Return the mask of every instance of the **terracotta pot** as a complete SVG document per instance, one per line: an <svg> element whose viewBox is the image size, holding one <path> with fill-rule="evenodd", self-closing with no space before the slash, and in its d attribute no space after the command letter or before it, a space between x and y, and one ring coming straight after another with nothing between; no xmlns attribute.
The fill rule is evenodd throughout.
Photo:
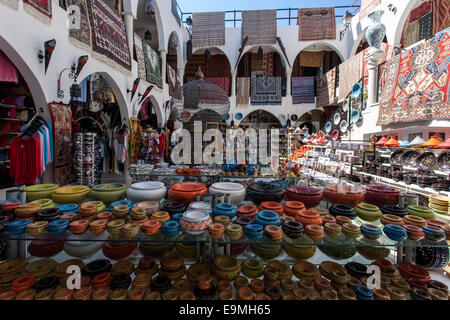
<svg viewBox="0 0 450 320"><path fill-rule="evenodd" d="M293 186L287 188L286 193L286 199L291 201L295 201L302 202L308 209L315 207L320 204L324 197L322 192L320 189L311 187L301 186Z"/></svg>
<svg viewBox="0 0 450 320"><path fill-rule="evenodd" d="M322 219L320 216L320 214L315 211L310 210L306 210L299 213L295 216L296 221L300 222L305 226L306 226L310 224L321 226L322 224Z"/></svg>
<svg viewBox="0 0 450 320"><path fill-rule="evenodd" d="M31 289L34 285L36 281L34 276L32 275L23 275L14 280L11 285L9 289L14 292L18 293Z"/></svg>
<svg viewBox="0 0 450 320"><path fill-rule="evenodd" d="M260 204L259 209L260 211L265 210L269 210L275 212L279 215L283 215L284 211L284 209L282 205L280 203L271 201L265 201Z"/></svg>
<svg viewBox="0 0 450 320"><path fill-rule="evenodd" d="M192 202L196 201L196 195L198 194L202 195L208 191L205 185L201 183L195 183L188 182L184 183L174 184L170 189L168 193L169 199L173 201L178 201L188 205Z"/></svg>
<svg viewBox="0 0 450 320"><path fill-rule="evenodd" d="M359 203L363 201L365 197L363 189L358 187L338 185L327 185L323 191L324 196L327 201L332 204L343 204L347 205L351 207L355 207Z"/></svg>
<svg viewBox="0 0 450 320"><path fill-rule="evenodd" d="M287 201L284 206L284 210L285 214L289 216L294 217L298 214L299 214L306 210L304 203L297 201Z"/></svg>
<svg viewBox="0 0 450 320"><path fill-rule="evenodd" d="M257 207L253 205L246 205L239 207L237 210L237 216L239 217L243 217L252 218L256 217L256 216L258 212L259 211Z"/></svg>

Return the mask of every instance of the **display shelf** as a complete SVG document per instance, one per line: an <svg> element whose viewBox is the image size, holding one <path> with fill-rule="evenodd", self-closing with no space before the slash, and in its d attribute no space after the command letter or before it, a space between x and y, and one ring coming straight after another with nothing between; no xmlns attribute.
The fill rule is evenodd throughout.
<svg viewBox="0 0 450 320"><path fill-rule="evenodd" d="M34 110L34 108L20 107L13 105L11 105L0 103L0 108L19 109L17 110L30 110L30 111Z"/></svg>

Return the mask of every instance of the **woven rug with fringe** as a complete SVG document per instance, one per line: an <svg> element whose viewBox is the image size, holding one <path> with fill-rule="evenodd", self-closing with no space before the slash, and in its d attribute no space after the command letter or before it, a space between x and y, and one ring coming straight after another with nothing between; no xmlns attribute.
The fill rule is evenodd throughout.
<svg viewBox="0 0 450 320"><path fill-rule="evenodd" d="M90 52L92 48L91 41L91 33L89 20L88 9L87 11L86 1L82 0L66 0L66 5L69 9L71 5L72 6L77 6L79 9L80 17L79 21L79 25L74 25L74 27L69 29L69 41L75 46L82 49Z"/></svg>
<svg viewBox="0 0 450 320"><path fill-rule="evenodd" d="M366 17L372 12L375 7L381 4L381 0L361 0L361 5L359 15L359 20L361 20Z"/></svg>
<svg viewBox="0 0 450 320"><path fill-rule="evenodd" d="M292 96L293 104L298 104L313 103L315 102L314 89L315 81L315 77L311 76L306 76L302 77L291 77L292 87Z"/></svg>
<svg viewBox="0 0 450 320"><path fill-rule="evenodd" d="M19 5L19 0L0 0L0 3L3 3L8 6L14 9L18 9L17 10L19 9L18 3Z"/></svg>
<svg viewBox="0 0 450 320"><path fill-rule="evenodd" d="M225 44L225 12L207 12L205 13L193 13L192 18L193 21L192 26L192 43L193 47L208 47L221 46Z"/></svg>
<svg viewBox="0 0 450 320"><path fill-rule="evenodd" d="M72 137L72 125L71 110L68 105L57 103L49 103L48 105L53 119L54 141L54 179L56 184L63 186L71 183L72 155L71 145Z"/></svg>
<svg viewBox="0 0 450 320"><path fill-rule="evenodd" d="M250 93L250 77L238 77L236 83L237 81L237 98L236 102L237 106L246 107L249 105Z"/></svg>
<svg viewBox="0 0 450 320"><path fill-rule="evenodd" d="M159 88L163 88L162 78L161 73L161 60L159 54L152 49L143 39L142 43L144 58L146 73L146 78L147 82L157 85Z"/></svg>
<svg viewBox="0 0 450 320"><path fill-rule="evenodd" d="M88 11L89 13L92 38L92 55L96 58L101 60L124 73L127 75L131 75L131 60L126 33L125 25L123 19L116 14L108 5L108 4L100 0L87 0Z"/></svg>
<svg viewBox="0 0 450 320"><path fill-rule="evenodd" d="M299 41L328 40L336 40L336 24L335 11L334 7L323 7L321 8L302 8L298 10L298 18L297 23L299 27Z"/></svg>
<svg viewBox="0 0 450 320"><path fill-rule="evenodd" d="M433 33L435 34L442 30L444 30L450 27L450 0L434 0L433 3Z"/></svg>
<svg viewBox="0 0 450 320"><path fill-rule="evenodd" d="M316 103L318 107L319 107L336 103L335 91L336 79L336 68L329 71L317 80L317 98Z"/></svg>
<svg viewBox="0 0 450 320"><path fill-rule="evenodd" d="M24 10L33 16L40 21L46 24L51 24L52 16L52 0L23 0L23 2Z"/></svg>
<svg viewBox="0 0 450 320"><path fill-rule="evenodd" d="M280 105L282 101L281 88L281 77L251 77L251 105Z"/></svg>
<svg viewBox="0 0 450 320"><path fill-rule="evenodd" d="M251 10L249 11L242 11L242 20L241 35L243 40L247 36L249 37L247 45L268 44L276 43L277 31L277 10Z"/></svg>
<svg viewBox="0 0 450 320"><path fill-rule="evenodd" d="M319 68L322 67L323 62L324 58L324 52L314 52L302 51L300 54L300 66L305 67L315 67Z"/></svg>
<svg viewBox="0 0 450 320"><path fill-rule="evenodd" d="M146 81L146 70L144 56L143 48L142 43L142 39L136 34L134 34L134 47L135 49L138 66L138 77L142 80Z"/></svg>
<svg viewBox="0 0 450 320"><path fill-rule="evenodd" d="M339 66L339 101L343 101L352 90L354 84L360 80L362 76L361 65L361 61L363 53L362 51L356 55L345 61Z"/></svg>
<svg viewBox="0 0 450 320"><path fill-rule="evenodd" d="M213 83L223 90L228 97L230 93L231 82L229 77L205 77L205 79L203 80Z"/></svg>
<svg viewBox="0 0 450 320"><path fill-rule="evenodd" d="M388 62L385 83L385 89L382 93L380 100L380 107L378 125L384 125L401 122L410 122L419 120L446 119L450 118L449 84L450 80L450 52L448 48L450 41L450 27L430 39L395 57Z"/></svg>

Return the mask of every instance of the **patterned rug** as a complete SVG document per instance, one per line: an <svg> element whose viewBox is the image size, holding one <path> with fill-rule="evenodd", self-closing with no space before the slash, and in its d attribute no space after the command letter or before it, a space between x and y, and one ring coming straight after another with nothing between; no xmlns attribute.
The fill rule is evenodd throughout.
<svg viewBox="0 0 450 320"><path fill-rule="evenodd" d="M432 7L432 3L430 2L425 2L418 7L410 12L409 19L410 22L414 21L418 19L431 11Z"/></svg>
<svg viewBox="0 0 450 320"><path fill-rule="evenodd" d="M335 11L334 7L324 7L320 8L303 8L298 10L298 18L297 23L299 27L299 41L326 40L324 39L332 40L336 40L336 24Z"/></svg>
<svg viewBox="0 0 450 320"><path fill-rule="evenodd" d="M52 115L54 135L54 179L55 183L61 186L71 183L72 155L71 145L72 137L72 125L71 110L69 106L67 105L56 103L49 103L49 108Z"/></svg>
<svg viewBox="0 0 450 320"><path fill-rule="evenodd" d="M300 66L305 67L315 67L319 68L322 67L323 62L324 58L324 52L314 52L302 51L300 54Z"/></svg>
<svg viewBox="0 0 450 320"><path fill-rule="evenodd" d="M364 85L367 86L368 84L368 75L369 75L367 62L365 58L370 48L366 48L363 52L361 60L361 69L362 77L366 77L364 79ZM388 44L383 42L381 46L381 48L386 54L384 58L379 62L380 65L385 63L386 61L391 59L394 53L394 46Z"/></svg>
<svg viewBox="0 0 450 320"><path fill-rule="evenodd" d="M293 104L315 103L314 89L315 81L315 77L311 76L305 76L303 77L291 77L292 87L292 94Z"/></svg>
<svg viewBox="0 0 450 320"><path fill-rule="evenodd" d="M231 81L229 77L205 77L205 79L204 80L215 84L224 91L227 96L231 95L230 94Z"/></svg>
<svg viewBox="0 0 450 320"><path fill-rule="evenodd" d="M107 63L128 75L131 75L131 60L126 33L124 21L108 6L108 4L100 0L87 0L90 23L92 34L92 42L93 56Z"/></svg>
<svg viewBox="0 0 450 320"><path fill-rule="evenodd" d="M236 102L237 106L242 106L246 107L249 105L250 93L250 77L238 77L237 80L237 98Z"/></svg>
<svg viewBox="0 0 450 320"><path fill-rule="evenodd" d="M23 0L24 10L42 22L47 24L51 24L52 16L52 0Z"/></svg>
<svg viewBox="0 0 450 320"><path fill-rule="evenodd" d="M433 1L433 34L435 34L450 27L450 0L437 0Z"/></svg>
<svg viewBox="0 0 450 320"><path fill-rule="evenodd" d="M316 103L318 107L333 104L336 102L335 96L336 76L336 68L334 68L328 72L318 79L317 84L317 93L318 91Z"/></svg>
<svg viewBox="0 0 450 320"><path fill-rule="evenodd" d="M18 4L19 4L19 0L0 0L0 3L3 3L11 7L11 8L18 9L19 9Z"/></svg>
<svg viewBox="0 0 450 320"><path fill-rule="evenodd" d="M361 52L356 55L345 61L339 66L339 101L346 99L347 95L351 92L353 85L359 81L362 77L361 64L363 52Z"/></svg>
<svg viewBox="0 0 450 320"><path fill-rule="evenodd" d="M157 85L159 88L163 88L162 78L160 64L161 66L161 60L159 54L152 49L143 39L142 43L144 58L146 73L146 78L147 82Z"/></svg>
<svg viewBox="0 0 450 320"><path fill-rule="evenodd" d="M450 41L450 27L427 41L395 57L388 62L385 82L387 87L381 94L378 125L386 125L392 123L436 119L450 119L449 91L450 71L450 52L448 48Z"/></svg>
<svg viewBox="0 0 450 320"><path fill-rule="evenodd" d="M146 81L146 68L145 64L143 48L142 43L142 39L136 34L134 34L134 47L135 49L138 66L138 77L141 79Z"/></svg>
<svg viewBox="0 0 450 320"><path fill-rule="evenodd" d="M430 12L422 16L419 20L419 39L429 39L433 34L433 14Z"/></svg>
<svg viewBox="0 0 450 320"><path fill-rule="evenodd" d="M257 54L258 53L251 53L251 71L264 71L264 59L258 59Z"/></svg>
<svg viewBox="0 0 450 320"><path fill-rule="evenodd" d="M270 53L264 53L263 56L263 76L266 77L271 77L273 76L274 66L274 53L272 52L268 52Z"/></svg>
<svg viewBox="0 0 450 320"><path fill-rule="evenodd" d="M381 0L361 0L361 5L359 15L359 20L361 20L366 17L372 12L375 7L381 4Z"/></svg>
<svg viewBox="0 0 450 320"><path fill-rule="evenodd" d="M281 77L251 77L251 105L280 105L282 101L281 90Z"/></svg>
<svg viewBox="0 0 450 320"><path fill-rule="evenodd" d="M140 153L140 148L139 148L141 136L142 128L140 125L140 120L135 118L130 118L130 129L129 150L129 160L130 164L136 164Z"/></svg>
<svg viewBox="0 0 450 320"><path fill-rule="evenodd" d="M207 12L205 13L193 13L192 18L193 22L192 27L192 43L193 47L210 47L221 46L225 44L225 12Z"/></svg>
<svg viewBox="0 0 450 320"><path fill-rule="evenodd" d="M168 64L167 65L167 76L169 87L169 95L171 95L172 96L175 91L176 90L180 87L180 83L178 77L177 71Z"/></svg>
<svg viewBox="0 0 450 320"><path fill-rule="evenodd" d="M247 35L249 38L247 44L248 45L271 44L276 43L277 31L277 10L252 10L250 11L242 11L242 21L241 34L243 40Z"/></svg>
<svg viewBox="0 0 450 320"><path fill-rule="evenodd" d="M91 39L91 32L89 20L88 9L87 11L86 1L82 0L66 0L66 7L74 6L78 6L80 11L80 16L79 25L75 25L73 28L69 28L69 41L75 46L82 49L89 51L89 53L92 48ZM76 21L70 21L74 23Z"/></svg>

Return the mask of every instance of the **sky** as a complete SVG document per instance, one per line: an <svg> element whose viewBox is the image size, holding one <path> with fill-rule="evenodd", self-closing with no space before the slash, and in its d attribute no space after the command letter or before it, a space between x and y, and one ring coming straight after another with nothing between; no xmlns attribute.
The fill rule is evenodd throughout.
<svg viewBox="0 0 450 320"><path fill-rule="evenodd" d="M350 5L356 2L356 5L360 5L361 0L178 0L178 4L183 12L206 12L217 11L240 10L251 10L274 9L295 8L324 7ZM336 15L344 15L346 10L348 10L353 13L357 8L336 8ZM288 15L287 11L285 12L279 12L277 17L287 17ZM226 19L231 19L234 14L227 14ZM240 15L236 18L240 19Z"/></svg>

